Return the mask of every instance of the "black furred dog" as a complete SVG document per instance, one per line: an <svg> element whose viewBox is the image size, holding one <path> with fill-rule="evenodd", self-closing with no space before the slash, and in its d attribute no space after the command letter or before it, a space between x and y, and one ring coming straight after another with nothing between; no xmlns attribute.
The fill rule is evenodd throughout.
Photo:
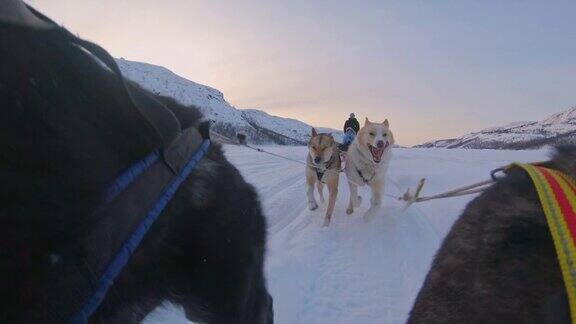
<svg viewBox="0 0 576 324"><path fill-rule="evenodd" d="M519 168L514 168L492 187L470 202L445 239L434 261L412 310L409 323L570 323L570 315L564 283L550 231L536 191L528 174ZM576 177L576 146L559 146L553 158L543 166L558 170L572 177Z"/></svg>
<svg viewBox="0 0 576 324"><path fill-rule="evenodd" d="M60 323L68 321L82 301L61 298L76 293L73 279L78 273L91 279L98 276L81 263L87 238L101 225L93 216L102 201L103 191L120 173L161 145L155 130L134 107L122 82L87 51L71 42L62 29L16 19L7 21L0 16L0 323ZM266 225L255 190L224 157L220 147L215 143L177 192L122 271L91 320L98 323L137 323L165 300L182 305L189 320L213 323L269 323L273 321L272 300L266 290L263 269L266 235ZM207 137L207 126L200 122L201 114L194 108L180 106L174 100L158 97L178 118L183 128L195 126ZM25 10L14 0L5 0L2 6L12 3L11 10ZM96 242L126 239L103 234ZM125 221L125 215L117 214L115 220L120 227ZM27 12L16 17L35 19ZM85 292L78 292L78 297L85 297Z"/></svg>

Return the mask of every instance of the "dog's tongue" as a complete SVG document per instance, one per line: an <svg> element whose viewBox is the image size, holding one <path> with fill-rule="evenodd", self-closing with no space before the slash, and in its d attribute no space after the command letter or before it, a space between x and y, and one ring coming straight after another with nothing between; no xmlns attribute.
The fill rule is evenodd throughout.
<svg viewBox="0 0 576 324"><path fill-rule="evenodd" d="M374 147L375 146L370 146L372 155L375 162L380 162L384 149L384 147L380 148Z"/></svg>
<svg viewBox="0 0 576 324"><path fill-rule="evenodd" d="M389 142L386 142L386 143L383 147L379 148L370 145L370 150L373 157L374 162L379 163L381 160L381 158L385 149L389 146Z"/></svg>

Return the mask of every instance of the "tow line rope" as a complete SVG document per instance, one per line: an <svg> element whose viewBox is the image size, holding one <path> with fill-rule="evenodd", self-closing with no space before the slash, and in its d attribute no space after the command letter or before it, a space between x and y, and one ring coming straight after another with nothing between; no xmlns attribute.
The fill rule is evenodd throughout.
<svg viewBox="0 0 576 324"><path fill-rule="evenodd" d="M242 146L244 146L248 148L259 152L264 153L283 159L294 162L311 167L312 168L321 170L323 172L329 172L338 173L343 172L343 169L339 170L334 170L326 169L326 168L319 165L310 164L305 162L287 157L259 148L251 146L247 144L243 144Z"/></svg>
<svg viewBox="0 0 576 324"><path fill-rule="evenodd" d="M403 209L403 210L407 209L411 204L421 202L438 199L461 196L478 193L483 191L492 185L496 181L491 179L469 185L438 194L429 196L420 196L420 193L425 182L425 178L422 178L419 182L415 190L408 189L402 196L396 196L388 194L383 194L386 196L397 200L407 202ZM259 148L246 144L241 145L250 149L286 160L309 166L313 168L319 168L319 167L305 162L287 157ZM326 172L343 172L343 170L338 171L332 170L323 170ZM359 186L361 185L349 180L347 180Z"/></svg>
<svg viewBox="0 0 576 324"><path fill-rule="evenodd" d="M386 196L406 203L403 209L404 211L413 204L432 200L462 196L479 193L491 187L497 181L496 174L499 172L506 172L509 167L504 167L493 170L491 174L492 179L482 181L437 194L428 196L419 196L426 180L425 178L421 178L414 190L408 188L402 196L396 196L388 194L383 194ZM243 146L256 151L274 156L278 158L290 161L318 169L322 169L322 167L311 164L284 156L259 148L251 146L244 141L241 140L238 145ZM237 142L223 135L216 133L217 136L220 136L228 140L232 143L236 143ZM324 169L323 172L343 172L343 169L338 171ZM356 183L348 179L348 181L359 186L365 185ZM390 181L398 187L400 186L390 178ZM533 163L530 165L539 165L541 162Z"/></svg>
<svg viewBox="0 0 576 324"><path fill-rule="evenodd" d="M425 182L425 178L421 178L415 190L407 189L403 196L395 198L398 200L405 201L406 203L404 210L408 208L411 204L421 202L438 199L455 197L479 193L489 188L496 181L492 179L479 182L466 186L457 188L452 190L437 194L428 196L420 196L420 193Z"/></svg>

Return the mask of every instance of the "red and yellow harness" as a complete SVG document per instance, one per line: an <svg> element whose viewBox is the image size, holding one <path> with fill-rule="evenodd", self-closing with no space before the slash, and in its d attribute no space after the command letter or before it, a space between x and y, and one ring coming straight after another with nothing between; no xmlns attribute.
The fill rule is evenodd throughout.
<svg viewBox="0 0 576 324"><path fill-rule="evenodd" d="M520 167L528 173L536 189L552 235L558 259L561 269L569 301L572 323L576 323L576 183L573 178L559 171L531 164L513 164L512 166Z"/></svg>

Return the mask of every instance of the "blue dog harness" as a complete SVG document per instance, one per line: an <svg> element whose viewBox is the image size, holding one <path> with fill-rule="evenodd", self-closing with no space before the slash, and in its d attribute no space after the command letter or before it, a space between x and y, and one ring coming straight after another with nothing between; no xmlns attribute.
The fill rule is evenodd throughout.
<svg viewBox="0 0 576 324"><path fill-rule="evenodd" d="M128 262L132 254L137 248L152 225L157 219L170 201L180 186L187 178L207 152L210 146L210 139L203 139L198 146L199 133L194 127L183 133L178 140L182 146L171 152L167 150L163 151L157 150L131 166L117 178L107 190L104 198L106 205L114 209L114 202L119 199L123 199L123 193L130 190L132 186L141 186L143 182L155 182L154 186L163 188L138 224L117 251L100 276L91 295L71 320L75 324L86 323L90 317L98 308L115 279ZM171 178L165 176L161 177L164 181L169 180L165 186L160 186L154 180L159 172L167 174L172 173L174 167L178 168ZM128 196L128 200L138 200L139 196ZM186 157L181 153L189 153ZM141 180L147 178L152 181Z"/></svg>
<svg viewBox="0 0 576 324"><path fill-rule="evenodd" d="M126 96L128 104L125 108L133 113L138 113L154 131L159 148L130 166L115 179L103 193L102 203L85 221L89 231L80 235L76 242L77 246L62 247L63 252L72 255L58 263L60 276L68 283L54 281L49 289L58 294L54 301L58 318L75 324L86 323L98 308L116 279L155 222L165 209L180 187L209 150L211 144L207 129L203 135L195 126L182 130L180 122L170 110L150 95L124 79L114 59L103 49L97 45L80 39L32 8L27 6L29 10L39 18L54 25L71 44L82 48L104 64L117 78L125 92L117 94ZM73 283L73 289L69 289L69 283Z"/></svg>

